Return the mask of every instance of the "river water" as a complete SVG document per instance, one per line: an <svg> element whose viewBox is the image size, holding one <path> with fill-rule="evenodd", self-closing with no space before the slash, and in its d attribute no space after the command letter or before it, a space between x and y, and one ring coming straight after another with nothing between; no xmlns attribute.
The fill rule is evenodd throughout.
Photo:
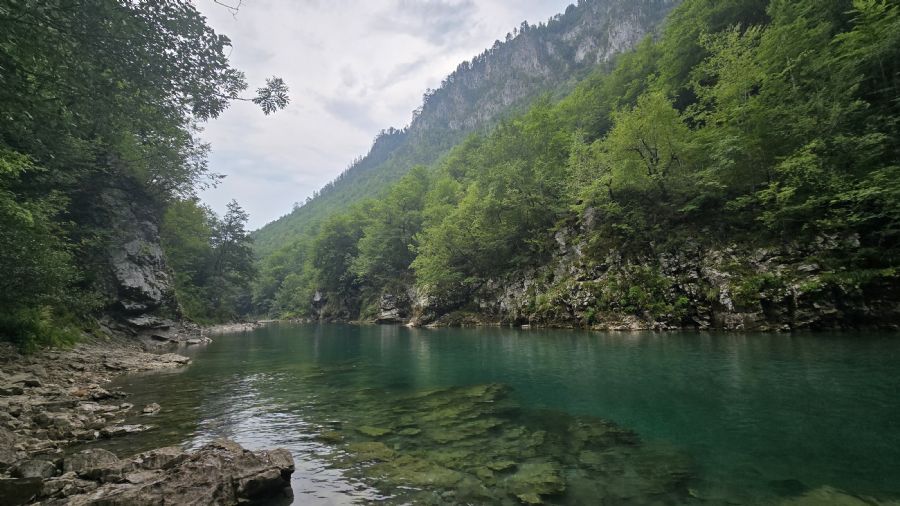
<svg viewBox="0 0 900 506"><path fill-rule="evenodd" d="M250 448L287 447L299 464L293 479L294 504L341 504L366 501L409 503L692 504L772 504L804 497L829 497L832 490L881 499L900 499L900 335L859 333L793 335L620 332L616 333L495 328L434 330L384 326L274 324L253 331L219 336L207 347L188 349L195 362L184 371L130 376L117 381L137 406L156 401L163 409L155 416L135 416L134 421L157 425L155 430L104 443L122 455L172 443L195 447L218 437L230 437Z"/></svg>

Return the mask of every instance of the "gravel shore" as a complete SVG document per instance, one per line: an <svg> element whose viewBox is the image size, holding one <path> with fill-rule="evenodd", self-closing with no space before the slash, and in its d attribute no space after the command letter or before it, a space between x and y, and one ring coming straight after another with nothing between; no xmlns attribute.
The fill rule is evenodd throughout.
<svg viewBox="0 0 900 506"><path fill-rule="evenodd" d="M252 495L284 490L294 465L288 452L249 452L234 443L225 441L191 454L176 448L161 449L167 459L149 459L157 464L147 465L147 460L138 456L123 460L103 450L89 449L69 456L65 450L69 445L154 429L153 424L125 424L125 417L136 410L151 414L159 405L135 406L128 402L125 393L103 387L115 377L123 374L183 367L191 362L190 358L174 353L148 353L134 340L113 337L107 339L93 338L68 349L46 349L24 356L10 345L0 342L0 504L46 503L75 504L103 500L105 504L129 504L136 500L147 504L162 503L165 496L152 492L163 490L176 479L179 487L220 504L233 504ZM220 469L219 483L212 483L209 476L198 475L196 484L185 478L185 472L175 472L173 465L196 465L205 458L230 463ZM241 486L239 476L254 483ZM253 477L260 473L266 477L260 481ZM232 484L222 489L223 482Z"/></svg>

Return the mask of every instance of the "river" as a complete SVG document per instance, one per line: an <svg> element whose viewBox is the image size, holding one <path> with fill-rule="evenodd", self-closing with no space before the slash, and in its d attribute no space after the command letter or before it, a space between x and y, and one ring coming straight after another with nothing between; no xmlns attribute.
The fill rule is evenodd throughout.
<svg viewBox="0 0 900 506"><path fill-rule="evenodd" d="M138 407L154 401L163 407L157 415L134 418L157 429L104 443L122 455L172 443L194 448L216 437L230 437L249 448L287 447L299 464L292 480L296 504L343 504L366 499L391 503L514 502L673 504L685 503L771 504L827 487L876 498L900 498L900 336L893 334L800 334L614 333L496 328L462 329L412 329L394 326L314 325L273 324L253 331L219 336L210 345L189 350L195 361L185 371L128 376L116 381Z"/></svg>

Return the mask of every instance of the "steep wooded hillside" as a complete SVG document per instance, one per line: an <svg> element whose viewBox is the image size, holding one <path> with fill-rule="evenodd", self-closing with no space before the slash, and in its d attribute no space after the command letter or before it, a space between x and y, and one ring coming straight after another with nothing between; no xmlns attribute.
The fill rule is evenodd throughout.
<svg viewBox="0 0 900 506"><path fill-rule="evenodd" d="M600 68L561 99L540 98L524 113L503 119L490 131L470 136L436 164L408 171L385 195L364 201L324 222L315 237L266 258L256 294L257 306L275 315L308 317L321 320L367 320L432 325L493 323L639 329L696 327L736 330L782 330L876 327L895 328L900 318L900 298L897 293L900 252L900 173L898 167L898 91L900 87L900 7L895 0L846 0L824 3L811 0L686 0L670 14L659 38L647 39L617 59L612 70Z"/></svg>
<svg viewBox="0 0 900 506"><path fill-rule="evenodd" d="M534 26L524 22L505 38L470 61L464 62L444 80L439 89L425 92L422 105L407 128L381 131L368 154L351 165L343 174L320 190L314 198L293 212L267 225L254 234L257 254L265 256L301 237L309 236L325 218L360 200L377 196L417 164L431 164L470 133L493 125L499 118L520 110L541 93L565 88L598 65L610 62L615 55L632 47L657 26L678 0L583 0L545 22Z"/></svg>

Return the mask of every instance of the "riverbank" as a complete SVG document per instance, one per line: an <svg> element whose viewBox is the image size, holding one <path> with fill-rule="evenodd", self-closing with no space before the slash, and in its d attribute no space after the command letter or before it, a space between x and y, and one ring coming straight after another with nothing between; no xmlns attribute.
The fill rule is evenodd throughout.
<svg viewBox="0 0 900 506"><path fill-rule="evenodd" d="M260 321L241 322L225 323L206 326L202 327L202 335L205 336L239 332L245 332L254 330L269 323L272 323L278 320L258 320Z"/></svg>
<svg viewBox="0 0 900 506"><path fill-rule="evenodd" d="M93 337L69 349L45 349L30 355L22 355L10 344L0 343L0 504L25 504L31 502L75 504L82 495L91 493L91 501L109 497L111 504L124 504L138 500L162 503L164 495L154 496L174 481L182 488L221 504L234 504L252 495L282 491L288 485L293 463L289 453L282 450L274 457L266 452L250 452L229 441L189 454L177 448L162 449L123 460L103 450L91 449L70 455L67 449L73 445L155 429L152 419L160 405L133 406L124 392L103 388L114 378L123 374L179 368L189 364L192 359L175 353L148 353L135 340L122 337ZM218 478L198 473L173 472L180 466L197 466L210 459L231 464L219 467ZM126 424L125 419L136 412L146 415L146 423ZM234 482L235 488L222 495L220 484Z"/></svg>

